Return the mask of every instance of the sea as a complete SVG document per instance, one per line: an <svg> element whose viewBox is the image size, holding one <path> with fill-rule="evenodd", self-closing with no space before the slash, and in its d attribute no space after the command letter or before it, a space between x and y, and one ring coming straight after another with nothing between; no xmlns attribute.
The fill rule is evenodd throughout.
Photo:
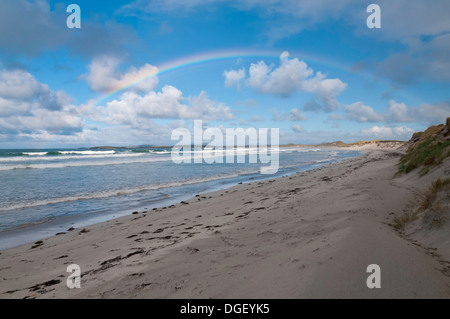
<svg viewBox="0 0 450 319"><path fill-rule="evenodd" d="M79 228L131 214L136 211L140 211L172 205L200 194L232 187L238 184L277 178L313 169L360 155L358 151L342 149L331 149L284 147L279 150L279 170L271 175L261 174L261 166L268 165L259 163L250 164L248 160L243 164L212 163L188 163L176 164L172 160L170 147L137 147L132 148L56 149L32 150L0 150L0 249L10 248L44 239L72 228ZM251 151L247 147L244 151L247 157Z"/></svg>

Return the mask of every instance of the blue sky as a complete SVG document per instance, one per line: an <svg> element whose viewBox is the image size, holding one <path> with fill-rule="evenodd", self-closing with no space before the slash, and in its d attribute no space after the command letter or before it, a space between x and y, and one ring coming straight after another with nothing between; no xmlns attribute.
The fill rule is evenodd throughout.
<svg viewBox="0 0 450 319"><path fill-rule="evenodd" d="M339 140L347 142L377 139L409 139L413 132L444 122L450 114L450 21L448 17L450 1L436 0L431 7L427 1L295 0L160 0L96 1L0 0L0 148L41 148L110 145L169 144L172 129L180 127L191 128L194 119L200 119L209 127L280 128L280 143L316 143ZM381 7L381 29L368 29L366 8L372 2ZM66 8L73 2L81 7L81 29L68 29ZM187 66L176 62L188 58L197 59L195 65ZM109 94L142 78L140 82L116 93ZM176 66L166 73L166 65ZM215 57L211 61L197 57ZM158 75L147 78L152 72Z"/></svg>

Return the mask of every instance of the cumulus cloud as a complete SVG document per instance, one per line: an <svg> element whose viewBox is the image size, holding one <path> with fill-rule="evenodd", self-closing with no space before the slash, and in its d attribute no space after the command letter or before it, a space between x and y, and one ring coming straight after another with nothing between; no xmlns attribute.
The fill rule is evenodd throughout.
<svg viewBox="0 0 450 319"><path fill-rule="evenodd" d="M42 131L56 135L70 135L77 132L81 132L83 123L79 116L78 112L75 107L69 106L60 111L51 111L40 108L34 108L29 115L10 116L5 118L0 118L0 130L15 134L20 134L24 132L37 132Z"/></svg>
<svg viewBox="0 0 450 319"><path fill-rule="evenodd" d="M289 59L289 55L287 52L283 52L280 57L281 65L274 70L272 66L269 66L263 61L251 65L249 71L249 77L248 82L250 86L261 93L270 94L275 94L283 96L289 96L299 90L304 91L307 78L313 75L313 70L309 68L306 63L297 59Z"/></svg>
<svg viewBox="0 0 450 319"><path fill-rule="evenodd" d="M136 128L145 126L149 119L191 119L214 120L230 120L234 118L232 111L229 107L219 102L210 99L205 92L201 92L198 96L185 98L180 90L172 86L165 85L160 92L152 92L142 95L132 91L126 92L118 99L107 103L105 107L101 108L97 107L95 112L92 116L95 120L112 124L116 124L125 125Z"/></svg>
<svg viewBox="0 0 450 319"><path fill-rule="evenodd" d="M158 86L158 77L156 76L158 72L158 68L149 64L146 64L140 68L132 67L125 73L120 73L117 69L120 64L120 60L114 57L108 56L102 56L94 59L88 68L88 73L84 76L93 91L109 92L129 85L139 79L145 79L133 85L130 89L138 92L145 93L152 91Z"/></svg>
<svg viewBox="0 0 450 319"><path fill-rule="evenodd" d="M272 65L267 65L263 60L251 65L249 69L249 75L245 82L256 91L263 94L269 94L284 97L288 97L297 92L304 92L314 94L316 98L327 106L327 110L331 111L336 109L340 105L336 98L348 85L339 79L328 79L325 75L320 72L315 73L304 61L301 61L297 58L289 59L289 52L283 52L280 57L280 66L276 68Z"/></svg>
<svg viewBox="0 0 450 319"><path fill-rule="evenodd" d="M231 108L220 102L212 100L207 96L206 92L202 91L198 96L186 98L189 103L189 108L183 118L199 119L210 120L226 120L224 121L235 119Z"/></svg>
<svg viewBox="0 0 450 319"><path fill-rule="evenodd" d="M228 87L235 87L239 88L241 83L245 78L246 77L246 73L245 69L239 69L241 70L236 70L224 71L223 75L225 78L225 86Z"/></svg>
<svg viewBox="0 0 450 319"><path fill-rule="evenodd" d="M11 114L21 114L26 113L33 104L39 105L39 107L51 110L59 110L71 102L71 98L62 91L55 92L49 89L48 85L39 83L33 75L26 71L22 70L2 70L0 73L0 106L1 104L0 114L4 116Z"/></svg>
<svg viewBox="0 0 450 319"><path fill-rule="evenodd" d="M450 102L444 102L429 104L422 104L416 107L409 107L404 103L399 103L394 100L390 100L389 102L387 111L383 112L377 112L370 106L366 105L362 102L357 102L346 106L347 119L359 122L379 122L392 123L425 122L431 124L443 123L450 113Z"/></svg>
<svg viewBox="0 0 450 319"><path fill-rule="evenodd" d="M37 95L40 95L48 91L48 86L41 84L29 73L23 70L3 70L0 74L0 94L3 98L22 99L29 99Z"/></svg>
<svg viewBox="0 0 450 319"><path fill-rule="evenodd" d="M410 138L414 131L404 126L396 127L376 126L361 131L362 134L367 136L371 139L387 139L391 140L396 139L406 140Z"/></svg>
<svg viewBox="0 0 450 319"><path fill-rule="evenodd" d="M77 108L70 104L72 98L62 91L53 92L46 84L39 83L33 75L23 70L2 70L0 73L0 133L12 135L22 134L25 132L35 132L40 131L51 132L52 134L63 135L81 131L83 123L79 116L79 112Z"/></svg>
<svg viewBox="0 0 450 319"><path fill-rule="evenodd" d="M383 121L383 117L379 114L374 111L372 107L366 105L362 102L357 102L346 106L347 117L351 120L353 120L359 122L376 122Z"/></svg>
<svg viewBox="0 0 450 319"><path fill-rule="evenodd" d="M394 100L390 100L389 103L388 107L388 111L384 114L382 114L382 117L384 117L384 121L389 122L412 122L417 120L416 118L415 120L413 115L405 103L398 103Z"/></svg>

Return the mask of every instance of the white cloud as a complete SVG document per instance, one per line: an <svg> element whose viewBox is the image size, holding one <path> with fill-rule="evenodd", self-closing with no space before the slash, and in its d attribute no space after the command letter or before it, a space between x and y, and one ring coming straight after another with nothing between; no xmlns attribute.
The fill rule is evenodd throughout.
<svg viewBox="0 0 450 319"><path fill-rule="evenodd" d="M23 115L29 113L31 109L31 103L28 101L20 101L11 99L7 99L0 97L0 117L5 117L15 115Z"/></svg>
<svg viewBox="0 0 450 319"><path fill-rule="evenodd" d="M137 82L129 89L139 92L144 93L152 91L157 87L159 81L157 76L158 68L149 64L146 64L140 68L131 67L126 73L121 73L116 70L120 64L120 60L110 56L102 56L94 59L90 65L88 73L84 76L93 91L107 92L128 86L132 83Z"/></svg>
<svg viewBox="0 0 450 319"><path fill-rule="evenodd" d="M224 71L223 75L225 78L225 86L228 87L235 87L239 88L240 87L240 83L244 80L246 76L246 72L245 69L239 69L241 70L236 70Z"/></svg>
<svg viewBox="0 0 450 319"><path fill-rule="evenodd" d="M62 91L54 92L45 84L39 83L33 75L23 70L18 70L8 71L2 70L0 74L0 132L6 133L12 135L16 135L31 131L31 132L44 131L59 135L68 134L81 131L83 123L80 118L78 109L74 106L70 104L72 98Z"/></svg>
<svg viewBox="0 0 450 319"><path fill-rule="evenodd" d="M347 117L352 120L359 122L378 122L383 121L383 117L379 114L374 111L372 107L366 105L362 102L357 102L346 106Z"/></svg>
<svg viewBox="0 0 450 319"><path fill-rule="evenodd" d="M249 85L260 93L281 95L282 96L289 96L297 91L305 91L305 80L314 73L312 69L308 68L306 63L297 59L289 59L289 53L285 52L280 55L281 64L278 68L274 69L263 61L261 61L256 64L252 64L249 70L249 77L248 81Z"/></svg>
<svg viewBox="0 0 450 319"><path fill-rule="evenodd" d="M393 140L398 139L405 140L409 139L412 135L414 131L405 126L397 127L373 126L373 127L361 131L362 134L365 135L371 139L378 139Z"/></svg>
<svg viewBox="0 0 450 319"><path fill-rule="evenodd" d="M332 111L340 105L336 98L348 85L339 79L327 79L325 75L319 72L315 74L313 70L307 66L305 62L298 59L299 58L289 59L289 52L283 52L280 57L281 65L275 69L273 65L269 66L263 61L251 65L249 69L249 76L246 82L256 91L263 94L270 94L284 97L288 97L297 92L313 93L320 102L327 104L327 110Z"/></svg>
<svg viewBox="0 0 450 319"><path fill-rule="evenodd" d="M144 95L141 95L135 92L126 92L121 95L119 99L108 102L104 108L97 107L96 112L91 115L95 120L112 124L126 125L137 128L145 126L149 119L192 119L215 120L230 120L234 118L232 111L228 106L216 101L210 100L205 92L201 92L198 96L192 97L184 98L182 92L173 86L164 86L161 92L150 92ZM187 100L187 104L182 103Z"/></svg>
<svg viewBox="0 0 450 319"><path fill-rule="evenodd" d="M430 104L422 104L417 107L409 107L404 103L399 103L394 100L389 100L388 109L386 112L377 112L371 107L366 105L362 102L357 102L346 106L347 118L354 121L361 122L376 122L393 123L424 122L430 124L435 124L444 122L446 118L450 115L450 102L445 102Z"/></svg>
<svg viewBox="0 0 450 319"><path fill-rule="evenodd" d="M85 146L90 147L94 145L107 145L124 146L150 144L169 145L173 143L170 139L174 124L173 122L166 125L160 125L148 119L148 126L140 128L131 128L127 126L110 126L99 128L86 128L79 132L75 132L67 135L56 135L51 132L40 130L29 132L22 132L16 135L5 135L0 133L0 140L3 146L11 148L16 148L19 142L24 148L35 148L42 147L43 140L48 147L63 148ZM175 127L181 127L182 125L177 122Z"/></svg>
<svg viewBox="0 0 450 319"><path fill-rule="evenodd" d="M211 100L203 90L199 95L195 97L191 97L187 99L190 106L187 112L183 118L199 119L210 120L230 120L235 119L231 108L220 102Z"/></svg>
<svg viewBox="0 0 450 319"><path fill-rule="evenodd" d="M389 103L388 112L385 114L381 116L383 116L385 121L388 122L409 122L414 121L410 116L408 113L409 112L408 108L405 103L398 103L394 100L390 100Z"/></svg>
<svg viewBox="0 0 450 319"><path fill-rule="evenodd" d="M75 107L71 106L67 106L62 111L51 111L41 108L35 108L27 115L12 116L4 118L0 118L0 130L17 133L27 131L32 131L34 132L43 131L54 134L59 135L73 134L75 132L81 132L83 123Z"/></svg>
<svg viewBox="0 0 450 319"><path fill-rule="evenodd" d="M3 70L0 74L0 96L4 98L10 98L15 99L26 100L37 96L45 93L49 91L49 89L47 85L39 83L31 74L23 70Z"/></svg>
<svg viewBox="0 0 450 319"><path fill-rule="evenodd" d="M327 111L332 111L338 109L339 103L336 98L341 92L347 88L347 84L343 82L339 79L326 79L326 76L319 72L318 72L315 77L310 80L306 81L305 86L305 91L308 92L314 93L317 99L328 107Z"/></svg>

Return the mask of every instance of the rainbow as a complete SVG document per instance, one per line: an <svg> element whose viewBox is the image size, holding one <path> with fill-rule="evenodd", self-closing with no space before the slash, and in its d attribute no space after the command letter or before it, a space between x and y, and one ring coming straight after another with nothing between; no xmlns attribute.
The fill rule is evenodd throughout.
<svg viewBox="0 0 450 319"><path fill-rule="evenodd" d="M147 80L147 79L186 68L222 61L244 59L264 59L279 60L282 50L273 51L265 50L253 50L231 49L233 50L211 51L183 57L166 62L160 65L156 65L158 71L149 73L131 80L124 85L112 89L97 99L92 100L88 103L81 106L79 116L81 116L96 106L100 106L116 95L127 90L140 83ZM334 68L346 72L352 72L347 64L325 57L318 56L317 54L312 55L304 52L293 51L289 51L291 58L298 58L304 60L308 63L313 62L325 66ZM359 73L360 76L365 74Z"/></svg>
<svg viewBox="0 0 450 319"><path fill-rule="evenodd" d="M213 63L221 61L243 59L279 59L282 52L281 51L245 50L230 50L226 51L217 51L207 52L189 56L182 57L157 66L158 71L149 73L134 79L126 84L111 90L97 100L91 106L99 105L118 93L125 91L142 82L150 78L158 76L167 73L190 67L194 67L198 65ZM290 56L299 58L302 60L306 60L337 68L341 70L348 70L348 67L337 62L303 53L296 53Z"/></svg>

